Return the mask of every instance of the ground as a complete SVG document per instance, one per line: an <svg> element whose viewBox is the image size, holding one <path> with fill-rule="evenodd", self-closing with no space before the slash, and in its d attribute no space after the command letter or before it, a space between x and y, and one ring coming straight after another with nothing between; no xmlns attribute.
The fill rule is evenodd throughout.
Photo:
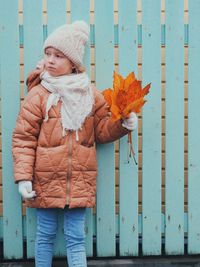
<svg viewBox="0 0 200 267"><path fill-rule="evenodd" d="M196 255L198 256L186 256L188 257L183 256L177 257L178 256L162 257L144 257L128 259L110 259L92 260L88 259L88 267L132 267L130 266L137 267L144 267L142 266L149 267L178 267L182 266L187 267L200 267L200 255ZM34 267L34 262L32 261L26 262L28 261L24 262L8 262L0 263L0 267ZM59 260L55 259L53 263L53 267L67 267L67 265L65 261L65 259L61 260Z"/></svg>

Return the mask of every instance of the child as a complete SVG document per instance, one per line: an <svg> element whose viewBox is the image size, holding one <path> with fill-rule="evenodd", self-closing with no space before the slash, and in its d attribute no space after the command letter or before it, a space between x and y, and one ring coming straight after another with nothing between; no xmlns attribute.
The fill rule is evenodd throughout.
<svg viewBox="0 0 200 267"><path fill-rule="evenodd" d="M78 21L58 28L44 41L44 66L43 71L36 70L28 79L28 86L29 92L21 108L13 135L14 176L20 192L28 207L33 207L37 209L37 228L35 250L36 267L51 267L52 261L53 247L57 229L57 214L59 209L63 209L64 215L64 231L68 263L69 267L86 267L86 262L84 225L85 217L85 208L94 206L95 202L97 167L95 143L103 143L115 141L137 127L137 116L133 112L129 118L122 121L113 122L110 118L107 105L102 94L91 85L82 63L84 51L89 35L89 27L84 21Z"/></svg>

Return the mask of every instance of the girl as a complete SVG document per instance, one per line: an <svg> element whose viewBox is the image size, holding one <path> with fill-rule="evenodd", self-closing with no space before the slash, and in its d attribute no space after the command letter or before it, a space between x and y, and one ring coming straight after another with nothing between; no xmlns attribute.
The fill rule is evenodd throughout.
<svg viewBox="0 0 200 267"><path fill-rule="evenodd" d="M51 267L52 261L53 247L57 229L57 216L59 208L64 210L64 229L67 257L69 266L83 267L87 266L84 238L85 207L94 207L95 202L97 167L95 142L103 143L115 141L137 127L137 117L133 112L127 120L114 122L110 119L108 107L102 94L92 87L82 64L84 49L89 36L89 27L84 21L78 21L58 28L44 41L44 71L35 71L28 77L28 86L29 92L21 108L13 135L14 176L20 192L28 207L33 207L37 209L37 226L35 250L35 261L37 267Z"/></svg>

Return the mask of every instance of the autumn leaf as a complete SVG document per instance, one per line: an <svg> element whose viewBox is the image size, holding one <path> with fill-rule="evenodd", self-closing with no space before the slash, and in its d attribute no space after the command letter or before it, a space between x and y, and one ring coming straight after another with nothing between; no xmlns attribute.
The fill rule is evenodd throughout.
<svg viewBox="0 0 200 267"><path fill-rule="evenodd" d="M111 90L113 89L106 89L106 91L105 89L103 94L106 101L109 106L110 108L112 104L112 97L111 96L113 91Z"/></svg>
<svg viewBox="0 0 200 267"><path fill-rule="evenodd" d="M113 79L113 89L110 88L103 91L103 94L106 101L110 108L111 114L113 120L117 120L127 118L131 112L139 113L141 110L146 101L143 97L148 94L150 89L151 84L146 85L144 88L142 88L141 81L137 80L134 74L134 72L129 73L127 77L124 79L121 75L116 72L114 72Z"/></svg>

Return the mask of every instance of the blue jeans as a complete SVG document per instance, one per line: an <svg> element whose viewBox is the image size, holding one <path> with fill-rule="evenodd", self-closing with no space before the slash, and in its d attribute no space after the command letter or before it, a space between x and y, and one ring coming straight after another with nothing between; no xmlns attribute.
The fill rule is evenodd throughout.
<svg viewBox="0 0 200 267"><path fill-rule="evenodd" d="M84 228L85 224L85 215L86 209L82 208L70 209L66 207L64 210L64 233L66 244L66 249L68 264L69 267L86 267L87 265L86 261L85 240L85 232ZM52 259L54 246L54 242L56 237L58 221L58 213L59 209L37 209L37 227L35 249L35 259L36 267L52 267Z"/></svg>

